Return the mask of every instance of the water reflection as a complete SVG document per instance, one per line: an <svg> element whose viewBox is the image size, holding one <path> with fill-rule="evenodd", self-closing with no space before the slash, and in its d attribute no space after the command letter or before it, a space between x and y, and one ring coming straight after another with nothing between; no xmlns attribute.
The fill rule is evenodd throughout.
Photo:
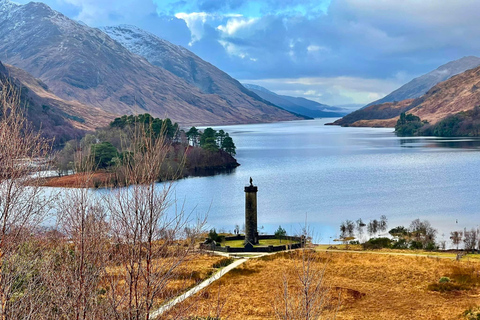
<svg viewBox="0 0 480 320"><path fill-rule="evenodd" d="M427 137L418 137L414 138L402 138L399 140L402 147L407 148L441 148L464 149L480 149L480 139L476 138L449 138Z"/></svg>

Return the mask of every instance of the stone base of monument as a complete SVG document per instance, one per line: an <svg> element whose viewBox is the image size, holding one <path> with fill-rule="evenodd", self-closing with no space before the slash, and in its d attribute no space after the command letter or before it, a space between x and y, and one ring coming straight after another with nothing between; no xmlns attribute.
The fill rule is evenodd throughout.
<svg viewBox="0 0 480 320"><path fill-rule="evenodd" d="M243 247L219 246L213 246L210 244L201 244L199 248L206 250L210 250L230 253L253 252L277 252L281 251L301 248L305 246L305 237L285 236L281 239L289 242L288 244L274 245L268 245L264 246L260 245L254 245L250 243L246 243ZM245 235L238 235L236 236L225 237L225 242L232 241L238 241L240 240L245 241ZM258 238L261 243L261 240L266 240L277 239L276 235L259 235Z"/></svg>

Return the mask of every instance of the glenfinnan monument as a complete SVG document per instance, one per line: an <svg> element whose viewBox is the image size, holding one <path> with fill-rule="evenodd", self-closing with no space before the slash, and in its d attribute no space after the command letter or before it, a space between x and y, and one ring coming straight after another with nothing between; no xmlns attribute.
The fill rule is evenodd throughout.
<svg viewBox="0 0 480 320"><path fill-rule="evenodd" d="M257 217L257 193L258 189L256 185L254 187L252 178L250 176L250 185L245 187L245 240L245 245L258 245L258 240Z"/></svg>

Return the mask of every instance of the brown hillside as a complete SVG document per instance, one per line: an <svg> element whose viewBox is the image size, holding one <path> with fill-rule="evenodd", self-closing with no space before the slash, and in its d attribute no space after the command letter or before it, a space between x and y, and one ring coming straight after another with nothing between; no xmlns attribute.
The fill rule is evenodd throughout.
<svg viewBox="0 0 480 320"><path fill-rule="evenodd" d="M409 112L433 124L449 115L468 110L480 105L480 66L460 74L438 84L430 90L423 96L415 101L412 105L416 105Z"/></svg>
<svg viewBox="0 0 480 320"><path fill-rule="evenodd" d="M96 128L105 126L117 116L115 115L104 111L99 108L93 107L80 103L77 101L67 101L58 97L50 91L46 85L25 71L10 65L5 65L9 75L21 83L23 88L28 88L30 98L38 105L51 107L49 110L41 110L46 113L53 112L52 108L55 108L63 112L63 118L74 127L83 130L92 131ZM76 118L85 120L83 121L75 121Z"/></svg>
<svg viewBox="0 0 480 320"><path fill-rule="evenodd" d="M337 120L334 124L345 126L373 126L394 127L399 116L403 112L411 113L432 124L434 124L448 116L463 111L470 110L477 106L480 106L480 67L478 67L464 72L436 85L420 98L404 100L399 102L379 104L355 111L341 119Z"/></svg>
<svg viewBox="0 0 480 320"><path fill-rule="evenodd" d="M415 99L408 99L397 102L388 102L377 105L373 105L363 109L358 110L334 122L334 125L348 126L361 127L394 127L397 119L400 114L410 109L410 106Z"/></svg>

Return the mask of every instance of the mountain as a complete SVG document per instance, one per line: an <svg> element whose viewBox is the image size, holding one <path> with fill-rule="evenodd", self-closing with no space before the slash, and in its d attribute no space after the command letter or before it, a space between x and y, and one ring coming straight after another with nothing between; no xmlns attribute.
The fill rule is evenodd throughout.
<svg viewBox="0 0 480 320"><path fill-rule="evenodd" d="M416 99L409 99L393 103L386 103L370 106L348 115L334 123L346 126L379 126L394 127L401 112L405 112L419 117L423 121L428 121L429 124L433 125L449 116L465 111L473 110L475 107L480 106L480 67L468 70L434 86L424 95Z"/></svg>
<svg viewBox="0 0 480 320"><path fill-rule="evenodd" d="M58 145L68 140L80 137L87 131L92 131L97 127L106 126L115 116L107 113L103 110L85 105L75 101L66 101L54 95L42 81L36 79L25 71L9 65L5 65L0 62L0 83L8 82L13 85L16 91L20 93L21 106L25 107L27 119L33 124L36 129L41 129L43 135L49 138L55 138L55 144Z"/></svg>
<svg viewBox="0 0 480 320"><path fill-rule="evenodd" d="M394 127L396 123L396 120L401 113L410 110L410 106L414 99L407 99L396 102L387 102L380 104L369 106L355 111L333 122L334 125L364 127Z"/></svg>
<svg viewBox="0 0 480 320"><path fill-rule="evenodd" d="M283 95L279 95L261 86L250 84L244 84L245 87L265 100L269 101L274 104L279 106L286 110L299 114L315 118L318 117L340 117L346 114L343 109L322 104L314 101L299 97L294 97Z"/></svg>
<svg viewBox="0 0 480 320"><path fill-rule="evenodd" d="M121 44L131 52L145 58L152 64L169 71L197 88L204 93L209 94L217 94L232 103L238 99L244 99L245 95L256 100L261 100L259 97L248 90L237 81L221 70L209 63L205 61L190 51L180 46L175 45L148 32L137 27L129 25L120 25L101 28L102 31Z"/></svg>
<svg viewBox="0 0 480 320"><path fill-rule="evenodd" d="M152 65L147 60L132 52L100 30L92 28L72 20L41 3L15 4L7 0L0 0L0 59L24 70L45 82L53 93L64 100L76 100L84 104L100 108L110 113L119 114L148 112L157 117L168 117L183 125L202 124L206 125L263 122L300 119L300 118L263 100L240 90L236 91L228 98L219 94L206 92L162 67Z"/></svg>
<svg viewBox="0 0 480 320"><path fill-rule="evenodd" d="M480 66L480 58L473 56L468 56L457 60L449 62L426 74L414 79L386 96L383 98L368 104L366 107L373 105L379 105L388 102L392 102L410 99L414 99L420 97L437 84L448 79L453 76L461 73L467 70Z"/></svg>

